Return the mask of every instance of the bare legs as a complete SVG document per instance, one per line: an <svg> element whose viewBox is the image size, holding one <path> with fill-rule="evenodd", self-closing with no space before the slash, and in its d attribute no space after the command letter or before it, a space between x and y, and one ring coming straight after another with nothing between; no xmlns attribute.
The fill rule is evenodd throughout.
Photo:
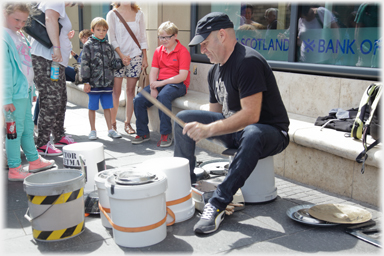
<svg viewBox="0 0 384 256"><path fill-rule="evenodd" d="M130 77L126 78L126 109L125 128L126 132L130 134L135 133L135 131L131 128L130 124L134 109L133 108L133 99L135 96L135 89L138 78L128 78ZM114 77L113 98L113 102L114 106L111 110L111 122L114 129L114 123L116 123L116 120L119 103L119 99L121 94L123 78ZM130 132L127 131L132 131Z"/></svg>
<svg viewBox="0 0 384 256"><path fill-rule="evenodd" d="M109 132L112 128L111 117L111 110L113 109L104 109L104 116L107 124L108 130Z"/></svg>
<svg viewBox="0 0 384 256"><path fill-rule="evenodd" d="M121 94L122 84L123 78L117 77L114 78L113 95L113 103L114 107L111 110L111 119L112 127L116 122L116 118L118 110L119 104L119 99Z"/></svg>
<svg viewBox="0 0 384 256"><path fill-rule="evenodd" d="M96 131L96 125L95 127L96 117L96 111L94 110L89 110L89 118L91 129L91 131ZM108 130L108 131L112 129L111 118L111 109L104 109L104 116L107 124Z"/></svg>
<svg viewBox="0 0 384 256"><path fill-rule="evenodd" d="M133 113L134 109L133 108L133 99L135 96L135 89L138 78L127 78L126 91L126 122L130 124Z"/></svg>

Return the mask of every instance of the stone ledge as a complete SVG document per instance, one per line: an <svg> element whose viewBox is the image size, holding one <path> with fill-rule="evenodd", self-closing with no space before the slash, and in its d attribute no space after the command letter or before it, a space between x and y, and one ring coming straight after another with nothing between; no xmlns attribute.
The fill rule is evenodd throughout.
<svg viewBox="0 0 384 256"><path fill-rule="evenodd" d="M209 109L209 96L208 94L195 91L191 90L188 90L185 96L180 97L174 100L172 103L173 106L181 109L200 110L204 110L208 111Z"/></svg>
<svg viewBox="0 0 384 256"><path fill-rule="evenodd" d="M291 124L290 125L289 133L291 141L299 145L320 150L341 157L354 161L363 149L362 141L354 139L350 137L345 137L345 132L342 132L327 128L320 129L322 128L314 125L315 121L315 118L309 118L302 116L293 114L289 114ZM366 165L371 165L379 168L382 157L382 143L380 143L368 152L368 157L366 161ZM375 141L368 135L367 139L368 145Z"/></svg>
<svg viewBox="0 0 384 256"><path fill-rule="evenodd" d="M356 140L350 137L344 137L345 132L341 132L331 129L325 128L320 130L321 127L314 125L316 119L311 117L303 116L289 113L290 123L289 131L290 141L299 145L319 150L354 161L359 154L363 150L363 146L361 140ZM178 98L173 102L173 106L182 109L207 110L209 109L209 98L208 94L190 90L185 96ZM382 143L378 143L380 144L373 148L368 153L369 157L366 161L366 165L371 165L379 168L382 157L380 157L382 153ZM220 147L220 150L224 148L213 142L213 147ZM368 138L368 142L370 145L373 141L370 135ZM208 145L204 145L205 148Z"/></svg>

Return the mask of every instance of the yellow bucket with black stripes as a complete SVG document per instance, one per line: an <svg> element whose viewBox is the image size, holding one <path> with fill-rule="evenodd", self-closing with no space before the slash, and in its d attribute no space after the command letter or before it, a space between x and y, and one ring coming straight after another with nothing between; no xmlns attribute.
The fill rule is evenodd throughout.
<svg viewBox="0 0 384 256"><path fill-rule="evenodd" d="M24 179L24 191L26 192L28 200L28 210L24 217L32 223L33 238L40 241L54 241L65 240L79 235L84 229L84 197L83 199L85 180L84 174L81 170L61 169L56 170L46 171L31 175Z"/></svg>

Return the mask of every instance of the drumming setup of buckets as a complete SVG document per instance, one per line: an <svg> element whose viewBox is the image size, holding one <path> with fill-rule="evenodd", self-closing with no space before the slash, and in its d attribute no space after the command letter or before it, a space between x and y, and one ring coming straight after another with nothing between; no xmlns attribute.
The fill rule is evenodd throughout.
<svg viewBox="0 0 384 256"><path fill-rule="evenodd" d="M69 145L63 147L63 169L43 171L26 177L24 181L24 187L28 200L28 209L24 217L31 222L34 240L46 242L66 240L78 236L85 230L85 216L92 214L100 214L100 224L106 228L112 229L114 242L120 246L134 248L149 246L159 243L166 238L168 226L185 221L193 217L196 208L201 212L219 183L223 180L227 171L229 162L221 160L208 161L196 166L195 173L202 179L191 186L189 163L187 159L178 157L166 157L150 159L136 166L107 170L104 155L104 144L97 142L82 142ZM370 220L371 215L365 211L348 207L343 209L343 205L317 206L311 205L289 209L286 214L296 221L311 225L328 226L337 223L360 223ZM245 184L234 196L232 203L236 205L235 209L225 214L231 214L235 211L244 209L244 203L255 203L272 201L277 195L274 179L273 162L272 157L261 161L257 166ZM353 217L354 221L347 221Z"/></svg>
<svg viewBox="0 0 384 256"><path fill-rule="evenodd" d="M43 171L26 177L24 181L24 189L28 198L28 209L24 217L31 222L34 240L46 242L66 240L80 235L85 229L85 217L89 214L100 214L101 224L106 228L112 228L114 241L120 246L127 247L144 247L158 243L165 239L168 226L190 219L195 214L195 204L192 198L192 191L190 179L189 164L187 159L175 157L166 157L148 160L132 168L106 170L104 154L104 144L97 142L82 142L69 145L63 147L63 169Z"/></svg>

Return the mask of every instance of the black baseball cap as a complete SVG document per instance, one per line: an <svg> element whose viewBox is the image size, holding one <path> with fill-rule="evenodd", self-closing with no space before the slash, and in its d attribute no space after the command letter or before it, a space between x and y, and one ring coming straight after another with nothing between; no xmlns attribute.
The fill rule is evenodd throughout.
<svg viewBox="0 0 384 256"><path fill-rule="evenodd" d="M196 28L196 32L194 37L189 44L189 46L194 46L199 44L205 40L209 35L212 31L214 31L227 28L234 28L234 26L227 14L220 12L213 12L206 15L198 21Z"/></svg>

